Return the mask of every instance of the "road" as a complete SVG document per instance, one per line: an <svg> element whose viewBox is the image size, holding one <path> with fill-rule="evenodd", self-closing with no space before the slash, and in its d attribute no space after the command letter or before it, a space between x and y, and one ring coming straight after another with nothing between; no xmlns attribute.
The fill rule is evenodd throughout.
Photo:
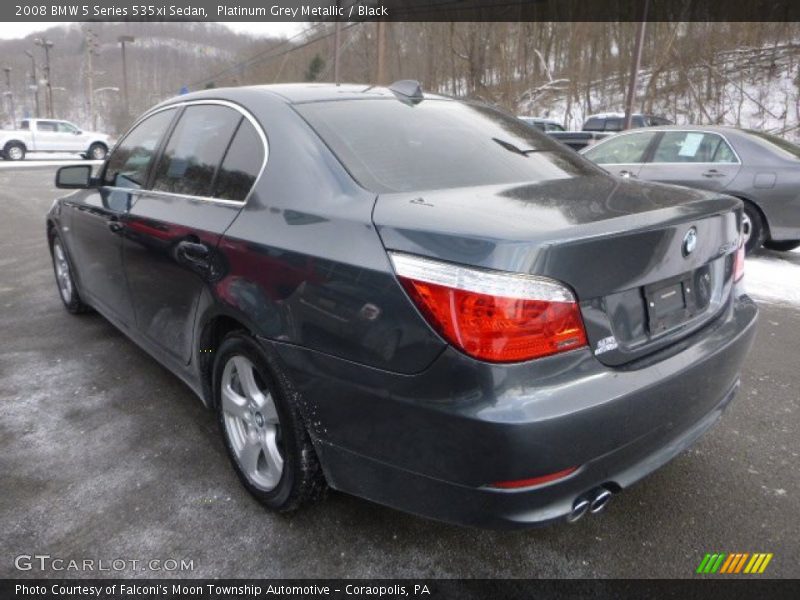
<svg viewBox="0 0 800 600"><path fill-rule="evenodd" d="M20 554L45 553L66 559L190 559L195 569L177 575L196 577L691 577L705 552L770 552L775 554L764 577L800 577L800 401L800 306L774 301L762 304L759 337L743 373L741 394L720 422L695 447L615 499L605 513L568 525L510 533L474 530L424 520L335 492L325 502L290 517L266 513L241 487L228 463L213 417L185 386L97 314L77 317L67 314L60 305L45 241L44 214L59 191L52 188L52 167L0 170L0 412L0 577L42 575L39 571L16 572L12 560ZM167 574L134 570L120 575L154 576ZM781 261L777 254L758 257L761 264ZM800 254L789 257L796 268ZM47 575L77 576L64 571Z"/></svg>

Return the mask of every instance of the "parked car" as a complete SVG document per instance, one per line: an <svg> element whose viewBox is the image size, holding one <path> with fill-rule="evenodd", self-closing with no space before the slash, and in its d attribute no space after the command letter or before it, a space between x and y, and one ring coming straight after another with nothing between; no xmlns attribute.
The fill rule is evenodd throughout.
<svg viewBox="0 0 800 600"><path fill-rule="evenodd" d="M547 132L554 138L575 150L579 151L592 146L601 140L605 139L623 130L624 122L624 113L603 113L588 116L580 132ZM631 124L633 128L649 127L661 125L668 125L673 123L667 119L651 115L633 114Z"/></svg>
<svg viewBox="0 0 800 600"><path fill-rule="evenodd" d="M561 124L556 121L551 119L528 116L518 116L518 118L529 125L536 127L538 129L547 133L552 132L564 132L565 128Z"/></svg>
<svg viewBox="0 0 800 600"><path fill-rule="evenodd" d="M414 81L389 86L302 84L204 90L169 100L146 113L117 145L95 179L88 164L60 168L56 185L74 192L56 201L46 219L58 289L66 309L75 314L93 307L178 376L215 412L231 462L245 488L270 509L289 511L318 496L326 486L427 517L487 527L515 528L600 512L612 496L672 459L715 423L738 389L740 368L754 339L757 308L742 290L741 202L731 196L618 179L513 117L488 106L423 94Z"/></svg>
<svg viewBox="0 0 800 600"><path fill-rule="evenodd" d="M26 119L21 121L20 129L14 130L0 130L0 155L7 160L23 160L28 152L40 152L81 153L86 159L99 160L104 159L111 145L110 136L101 133L83 131L75 125L66 121L46 119Z"/></svg>
<svg viewBox="0 0 800 600"><path fill-rule="evenodd" d="M744 201L744 233L748 253L764 245L772 250L787 251L800 246L800 147L777 136L757 131L715 126L670 126L622 133L585 151L583 155L615 174L650 181L682 185L736 196Z"/></svg>

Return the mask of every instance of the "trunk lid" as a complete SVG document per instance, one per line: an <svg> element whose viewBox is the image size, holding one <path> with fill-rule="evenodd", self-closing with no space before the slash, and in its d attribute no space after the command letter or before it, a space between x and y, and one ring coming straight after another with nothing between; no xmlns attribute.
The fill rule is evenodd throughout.
<svg viewBox="0 0 800 600"><path fill-rule="evenodd" d="M622 365L672 344L708 323L721 311L730 294L734 254L738 243L741 202L735 198L681 188L597 176L546 181L536 184L493 186L381 195L376 202L373 219L387 250L394 250L467 265L550 277L571 286L579 300L589 343L598 360L609 365Z"/></svg>

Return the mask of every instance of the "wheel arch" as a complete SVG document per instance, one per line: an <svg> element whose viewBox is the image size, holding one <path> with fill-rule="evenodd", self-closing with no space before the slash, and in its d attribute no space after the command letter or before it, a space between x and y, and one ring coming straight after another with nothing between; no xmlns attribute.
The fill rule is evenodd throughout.
<svg viewBox="0 0 800 600"><path fill-rule="evenodd" d="M767 215L758 202L748 195L737 191L725 191L726 194L733 196L741 200L745 203L750 205L756 209L760 215L765 226L766 239L770 239L770 224Z"/></svg>
<svg viewBox="0 0 800 600"><path fill-rule="evenodd" d="M216 351L225 336L232 332L239 331L252 335L252 331L240 320L225 313L215 313L204 318L197 340L195 349L204 402L207 406L212 408L216 405L212 386L213 368Z"/></svg>
<svg viewBox="0 0 800 600"><path fill-rule="evenodd" d="M12 144L16 144L22 146L26 153L28 152L27 144L23 140L15 138L11 138L4 141L2 147L4 151L8 146Z"/></svg>

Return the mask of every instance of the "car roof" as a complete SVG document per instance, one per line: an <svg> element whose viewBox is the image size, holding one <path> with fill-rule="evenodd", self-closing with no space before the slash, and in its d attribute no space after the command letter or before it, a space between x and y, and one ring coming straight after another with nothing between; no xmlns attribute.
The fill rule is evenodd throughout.
<svg viewBox="0 0 800 600"><path fill-rule="evenodd" d="M634 131L697 131L716 132L724 134L731 133L745 133L742 129L730 126L714 125L661 125L644 128L639 128L635 130L630 130L620 133L626 133Z"/></svg>
<svg viewBox="0 0 800 600"><path fill-rule="evenodd" d="M201 99L210 97L225 98L226 93L238 93L251 91L264 93L281 99L290 104L313 102L373 98L396 98L395 94L387 87L358 84L306 83L294 83L292 84L277 84L250 86L244 86L232 88L217 88L205 90L171 98L162 104ZM424 93L424 99L442 99L451 100L451 98L436 94Z"/></svg>

